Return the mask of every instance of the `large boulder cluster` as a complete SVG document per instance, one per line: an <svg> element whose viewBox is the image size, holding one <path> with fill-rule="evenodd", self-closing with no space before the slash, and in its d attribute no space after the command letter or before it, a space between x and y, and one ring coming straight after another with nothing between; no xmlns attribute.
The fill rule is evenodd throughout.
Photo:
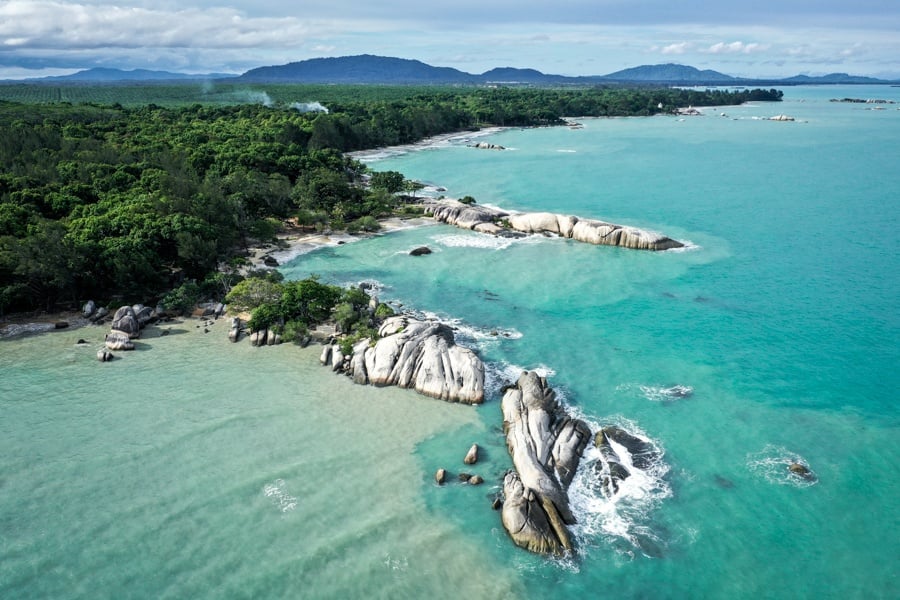
<svg viewBox="0 0 900 600"><path fill-rule="evenodd" d="M516 544L534 552L559 555L572 551L573 546L568 527L576 522L570 509L567 491L574 477L582 455L591 438L590 428L583 421L570 417L556 399L554 392L545 379L532 372L524 372L514 386L507 387L502 400L503 420L508 449L515 468L506 474L503 485L505 499L501 515L502 523Z"/></svg>
<svg viewBox="0 0 900 600"><path fill-rule="evenodd" d="M510 233L531 234L535 233L552 234L582 242L598 245L607 245L634 249L658 251L684 247L683 243L658 233L633 227L614 224L594 219L583 219L576 216L543 212L514 214L482 206L467 205L454 200L443 200L428 205L424 208L435 220L462 228L495 235L502 235Z"/></svg>
<svg viewBox="0 0 900 600"><path fill-rule="evenodd" d="M406 316L397 316L386 319L379 329L379 339L375 342L365 339L357 343L346 356L339 344L325 345L320 359L322 364L352 377L356 383L380 386L395 385L404 388L411 388L424 395L453 402L480 404L484 399L484 366L480 358L471 350L457 345L451 328L444 323L419 321Z"/></svg>

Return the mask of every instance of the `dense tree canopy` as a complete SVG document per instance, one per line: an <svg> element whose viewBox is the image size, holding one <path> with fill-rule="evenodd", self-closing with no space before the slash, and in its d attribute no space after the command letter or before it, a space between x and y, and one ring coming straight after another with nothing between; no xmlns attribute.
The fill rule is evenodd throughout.
<svg viewBox="0 0 900 600"><path fill-rule="evenodd" d="M396 204L395 193L414 188L400 173L374 173L367 188L360 185L366 167L342 154L346 151L410 142L432 135L490 125L542 125L563 123L563 116L650 115L689 105L735 104L750 99L777 99L777 91L736 91L576 89L567 90L463 88L396 93L347 94L329 105L330 112L299 112L288 104L213 106L197 104L170 109L150 104L137 107L56 104L28 105L0 101L0 314L9 310L52 307L59 303L77 304L88 298L108 299L115 295L139 301L166 291L175 281L203 277L254 239L270 238L283 220L294 217L299 225L361 229L377 227L374 218L389 214Z"/></svg>

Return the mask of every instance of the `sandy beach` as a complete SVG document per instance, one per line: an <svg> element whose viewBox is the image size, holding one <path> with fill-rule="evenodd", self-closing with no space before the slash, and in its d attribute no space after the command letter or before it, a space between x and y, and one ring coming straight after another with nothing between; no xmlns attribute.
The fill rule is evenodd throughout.
<svg viewBox="0 0 900 600"><path fill-rule="evenodd" d="M272 257L280 266L296 257L324 247L331 247L364 240L376 236L384 235L394 232L418 227L438 225L431 217L415 217L409 218L391 217L379 221L381 228L378 232L351 234L344 232L323 233L317 232L309 232L298 228L288 227L277 235L278 243L261 245L250 249L249 264L243 271L270 268L265 262L267 258Z"/></svg>

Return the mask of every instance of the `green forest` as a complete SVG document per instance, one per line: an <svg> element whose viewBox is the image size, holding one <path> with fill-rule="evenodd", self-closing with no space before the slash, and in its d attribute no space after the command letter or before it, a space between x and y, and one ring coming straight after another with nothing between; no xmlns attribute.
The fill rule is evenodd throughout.
<svg viewBox="0 0 900 600"><path fill-rule="evenodd" d="M224 265L237 263L253 241L271 241L286 219L313 229L376 230L377 219L407 209L396 196L411 185L398 173L373 174L343 152L412 142L432 135L495 126L542 126L564 124L563 117L654 115L686 106L734 105L750 100L780 100L778 90L581 89L429 88L362 86L282 86L256 90L257 100L154 103L164 86L103 87L129 99L136 88L145 101L121 103L112 95L99 102L73 103L27 97L28 102L0 101L0 315L10 311L43 310L77 306L88 298L144 302L164 295L175 286L189 280L211 294L217 289L215 273Z"/></svg>

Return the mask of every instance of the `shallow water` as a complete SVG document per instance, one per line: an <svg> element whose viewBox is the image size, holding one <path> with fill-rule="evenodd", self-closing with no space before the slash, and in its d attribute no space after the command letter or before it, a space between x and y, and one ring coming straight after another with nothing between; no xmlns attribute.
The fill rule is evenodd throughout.
<svg viewBox="0 0 900 600"><path fill-rule="evenodd" d="M449 405L400 390L362 388L317 366L317 350L227 343L223 321L205 335L191 321L174 327L182 334L142 340L142 349L105 366L94 360L95 345L74 347L77 337L103 338L100 330L83 329L1 342L0 511L4 543L0 560L0 595L7 597L430 597L539 598L608 593L623 597L890 598L898 587L898 408L900 338L897 236L900 139L900 111L828 102L829 97L900 97L897 88L787 88L784 104L720 108L701 118L584 119L584 129L554 128L503 132L489 138L512 151L479 151L458 143L372 162L499 207L563 212L655 229L693 244L686 252L643 253L538 236L511 242L443 226L417 228L305 254L281 268L289 278L316 273L336 283L379 282L381 299L455 323L460 341L478 349L489 366L492 394L481 408ZM662 451L661 461L612 501L597 493L589 454L575 488L579 554L562 562L518 551L509 541L489 503L508 464L496 390L524 369L541 369L571 408L596 428L617 423L641 432ZM432 484L438 466L457 474L473 441L485 448L483 487ZM810 466L815 482L788 474L791 460ZM782 113L799 119L785 123L754 119ZM430 246L434 254L411 258L410 248ZM666 393L680 385L691 393Z"/></svg>

